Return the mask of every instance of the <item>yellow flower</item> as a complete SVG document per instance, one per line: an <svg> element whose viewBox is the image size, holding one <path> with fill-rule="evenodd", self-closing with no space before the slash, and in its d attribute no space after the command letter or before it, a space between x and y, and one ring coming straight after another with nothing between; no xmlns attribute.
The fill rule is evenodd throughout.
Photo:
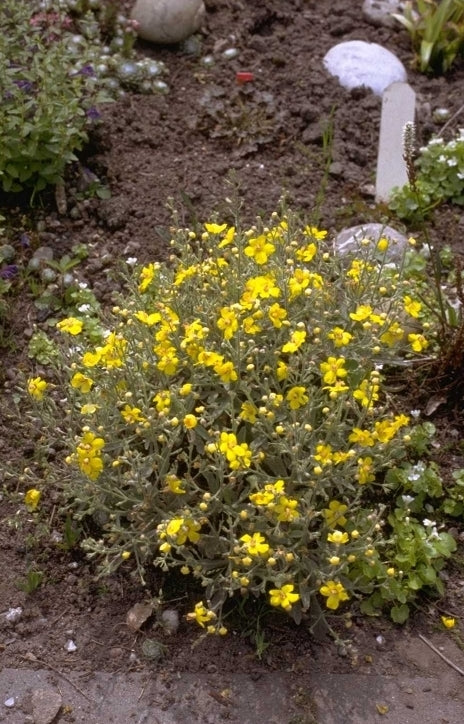
<svg viewBox="0 0 464 724"><path fill-rule="evenodd" d="M340 327L334 327L326 336L334 342L335 347L341 347L347 345L353 339L353 335Z"/></svg>
<svg viewBox="0 0 464 724"><path fill-rule="evenodd" d="M173 282L174 286L180 286L185 280L190 278L194 276L198 271L198 266L194 265L184 268L181 264L176 272L176 274Z"/></svg>
<svg viewBox="0 0 464 724"><path fill-rule="evenodd" d="M317 248L315 243L312 242L303 248L296 251L295 255L298 260L303 261L307 263L311 262L317 252Z"/></svg>
<svg viewBox="0 0 464 724"><path fill-rule="evenodd" d="M169 411L171 404L171 396L169 390L162 390L156 394L153 398L153 402L155 403L156 409L159 413L165 412Z"/></svg>
<svg viewBox="0 0 464 724"><path fill-rule="evenodd" d="M150 285L154 279L159 268L159 264L151 263L141 269L139 280L140 278L140 282L138 288L141 293L145 292Z"/></svg>
<svg viewBox="0 0 464 724"><path fill-rule="evenodd" d="M318 241L322 240L326 237L328 232L325 230L320 230L316 227L312 226L306 226L303 231L303 235L309 236Z"/></svg>
<svg viewBox="0 0 464 724"><path fill-rule="evenodd" d="M81 406L80 410L80 414L85 415L91 415L95 413L99 408L100 406L95 404L89 403Z"/></svg>
<svg viewBox="0 0 464 724"><path fill-rule="evenodd" d="M332 385L335 384L338 378L343 378L347 376L347 371L344 367L346 361L344 357L337 358L329 356L325 362L320 363L320 370L323 376L323 382L328 385Z"/></svg>
<svg viewBox="0 0 464 724"><path fill-rule="evenodd" d="M408 334L408 340L411 345L412 349L416 352L420 352L427 348L429 344L425 337L421 334L416 334L410 333L412 334Z"/></svg>
<svg viewBox="0 0 464 724"><path fill-rule="evenodd" d="M373 311L371 305L358 305L358 306L355 312L350 313L349 317L355 321L363 322L369 319Z"/></svg>
<svg viewBox="0 0 464 724"><path fill-rule="evenodd" d="M132 407L128 405L124 405L126 406L121 411L121 415L127 424L135 424L140 422L144 422L146 418L143 415L141 410L136 407Z"/></svg>
<svg viewBox="0 0 464 724"><path fill-rule="evenodd" d="M24 498L24 502L29 512L35 511L38 506L40 502L41 497L41 493L39 490L32 488L27 491Z"/></svg>
<svg viewBox="0 0 464 724"><path fill-rule="evenodd" d="M38 400L42 400L45 392L48 386L47 382L39 376L35 378L29 378L27 382L27 389L30 396Z"/></svg>
<svg viewBox="0 0 464 724"><path fill-rule="evenodd" d="M192 429L196 427L198 423L198 420L196 416L192 414L188 414L184 416L183 421L184 426L188 429Z"/></svg>
<svg viewBox="0 0 464 724"><path fill-rule="evenodd" d="M422 304L420 302L413 300L410 296L406 295L403 299L404 306L405 312L414 318L418 318L422 308Z"/></svg>
<svg viewBox="0 0 464 724"><path fill-rule="evenodd" d="M267 240L266 235L262 235L250 239L248 244L244 250L245 255L251 257L259 265L267 264L268 258L275 252L275 246Z"/></svg>
<svg viewBox="0 0 464 724"><path fill-rule="evenodd" d="M231 307L223 307L220 311L220 316L216 322L217 326L223 333L225 339L227 340L231 339L233 335L238 328L238 323L237 316L234 309Z"/></svg>
<svg viewBox="0 0 464 724"><path fill-rule="evenodd" d="M170 474L166 476L167 489L166 487L165 490L173 493L177 495L182 495L186 493L185 489L183 487L183 481L179 479L176 475Z"/></svg>
<svg viewBox="0 0 464 724"><path fill-rule="evenodd" d="M330 444L317 444L315 451L314 460L315 460L323 465L328 465L332 464L333 460L333 453L332 448Z"/></svg>
<svg viewBox="0 0 464 724"><path fill-rule="evenodd" d="M377 250L382 253L384 253L388 250L389 246L389 241L385 237L381 237L377 243Z"/></svg>
<svg viewBox="0 0 464 724"><path fill-rule="evenodd" d="M356 443L362 447L370 447L375 445L375 440L373 434L368 430L362 429L355 427L352 431L348 438L349 442Z"/></svg>
<svg viewBox="0 0 464 724"><path fill-rule="evenodd" d="M393 347L397 343L401 342L404 337L404 331L401 327L398 322L393 322L387 329L385 332L380 335L380 341L390 347Z"/></svg>
<svg viewBox="0 0 464 724"><path fill-rule="evenodd" d="M327 508L322 511L328 527L330 528L334 528L338 525L344 527L347 521L346 517L344 515L348 508L348 506L336 500L332 500Z"/></svg>
<svg viewBox="0 0 464 724"><path fill-rule="evenodd" d="M203 628L205 627L205 623L216 619L216 614L211 610L205 607L202 600L195 605L194 611L187 614L186 618L190 621L194 621L198 624Z"/></svg>
<svg viewBox="0 0 464 724"><path fill-rule="evenodd" d="M243 319L242 326L243 331L248 334L255 334L261 331L262 327L258 324L253 316L248 316Z"/></svg>
<svg viewBox="0 0 464 724"><path fill-rule="evenodd" d="M297 351L302 345L305 342L307 334L305 330L296 330L291 334L290 341L283 345L282 350L283 353L293 353Z"/></svg>
<svg viewBox="0 0 464 724"><path fill-rule="evenodd" d="M205 223L204 225L207 232L213 234L219 234L225 230L226 228L227 230L227 224L224 224L220 225L216 223Z"/></svg>
<svg viewBox="0 0 464 724"><path fill-rule="evenodd" d="M241 411L239 415L240 419L249 423L254 424L257 419L257 414L258 410L254 404L248 401L244 401L241 406Z"/></svg>
<svg viewBox="0 0 464 724"><path fill-rule="evenodd" d="M282 495L279 499L275 506L273 508L273 513L276 517L278 521L283 522L290 522L299 518L299 513L296 509L298 506L298 500Z"/></svg>
<svg viewBox="0 0 464 724"><path fill-rule="evenodd" d="M241 536L239 540L241 541L243 547L249 556L259 556L268 554L270 548L264 537L259 533L255 533L251 536L248 534Z"/></svg>
<svg viewBox="0 0 464 724"><path fill-rule="evenodd" d="M306 392L306 388L301 386L295 386L288 391L286 395L286 399L289 403L290 409L294 410L298 409L303 406L308 402L309 398Z"/></svg>
<svg viewBox="0 0 464 724"><path fill-rule="evenodd" d="M266 275L250 278L245 285L245 291L240 301L245 305L249 304L258 298L262 298L264 299L272 297L276 298L280 296L281 292L276 284L274 276L270 273Z"/></svg>
<svg viewBox="0 0 464 724"><path fill-rule="evenodd" d="M83 322L75 317L69 317L57 323L57 328L59 331L73 335L77 335L80 334L83 328Z"/></svg>
<svg viewBox="0 0 464 724"><path fill-rule="evenodd" d="M373 472L373 462L372 458L368 457L363 458L361 457L357 460L358 466L358 470L355 476L359 484L362 485L366 484L375 480L375 476Z"/></svg>
<svg viewBox="0 0 464 724"><path fill-rule="evenodd" d="M279 588L269 590L270 604L275 607L282 607L284 610L289 611L294 603L300 599L299 594L293 593L294 589L294 584L286 584Z"/></svg>
<svg viewBox="0 0 464 724"><path fill-rule="evenodd" d="M199 540L200 536L198 532L201 528L201 524L190 518L181 517L179 518L174 518L167 523L164 530L161 530L160 537L162 538L167 536L174 540L177 545L182 546L188 541L195 543Z"/></svg>
<svg viewBox="0 0 464 724"><path fill-rule="evenodd" d="M101 451L105 444L105 440L86 429L76 449L77 459L80 470L91 480L96 480L99 476L103 469L103 462L101 458Z"/></svg>
<svg viewBox="0 0 464 724"><path fill-rule="evenodd" d="M371 382L366 379L361 382L359 387L353 392L354 399L358 400L363 407L370 409L374 406L374 402L379 400L379 385Z"/></svg>
<svg viewBox="0 0 464 724"><path fill-rule="evenodd" d="M139 321L148 326L152 326L160 322L162 318L160 313L156 312L148 314L148 313L142 310L134 313L134 317Z"/></svg>
<svg viewBox="0 0 464 724"><path fill-rule="evenodd" d="M121 558L124 560L128 560L130 557L132 552L125 550L121 553Z"/></svg>
<svg viewBox="0 0 464 724"><path fill-rule="evenodd" d="M348 533L336 530L328 534L327 539L328 541L337 545L343 545L349 542L349 538Z"/></svg>
<svg viewBox="0 0 464 724"><path fill-rule="evenodd" d="M73 375L70 383L72 388L77 389L81 392L85 394L89 392L95 382L91 378L86 376L79 372L78 372Z"/></svg>
<svg viewBox="0 0 464 724"><path fill-rule="evenodd" d="M288 375L288 367L286 363L282 361L279 361L277 366L276 373L277 379L280 381L287 379Z"/></svg>
<svg viewBox="0 0 464 724"><path fill-rule="evenodd" d="M270 320L275 328L282 328L282 321L286 319L287 315L287 311L277 303L275 303L269 307L268 314Z"/></svg>
<svg viewBox="0 0 464 724"><path fill-rule="evenodd" d="M222 382L227 383L233 382L237 380L238 376L232 361L226 361L215 364L213 369L220 378Z"/></svg>
<svg viewBox="0 0 464 724"><path fill-rule="evenodd" d="M332 580L330 580L320 587L319 592L325 597L327 597L326 606L332 610L336 610L341 602L350 599L343 585L339 582Z"/></svg>
<svg viewBox="0 0 464 724"><path fill-rule="evenodd" d="M182 397L186 397L190 394L191 394L193 386L191 383L186 383L181 386L179 393Z"/></svg>
<svg viewBox="0 0 464 724"><path fill-rule="evenodd" d="M273 502L275 497L274 493L269 490L258 492L250 495L249 498L250 502L257 506L266 506Z"/></svg>
<svg viewBox="0 0 464 724"><path fill-rule="evenodd" d="M311 275L309 271L305 269L301 269L297 268L292 276L289 280L288 284L290 292L290 299L292 300L296 297L300 295L308 287L311 277Z"/></svg>
<svg viewBox="0 0 464 724"><path fill-rule="evenodd" d="M221 249L225 247L233 242L235 237L235 228L236 227L232 226L227 231L220 243L218 244L217 249Z"/></svg>
<svg viewBox="0 0 464 724"><path fill-rule="evenodd" d="M454 617L441 616L441 620L446 629L451 629L455 627L456 621Z"/></svg>

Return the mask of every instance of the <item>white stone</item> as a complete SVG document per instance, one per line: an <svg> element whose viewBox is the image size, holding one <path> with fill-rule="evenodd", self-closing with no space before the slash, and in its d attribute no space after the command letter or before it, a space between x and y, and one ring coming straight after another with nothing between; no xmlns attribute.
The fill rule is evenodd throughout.
<svg viewBox="0 0 464 724"><path fill-rule="evenodd" d="M403 145L403 133L406 123L415 123L415 91L406 83L394 83L385 90L383 95L376 179L376 201L386 202L390 200L392 190L396 187L401 187L408 182L407 168L403 156L404 152Z"/></svg>
<svg viewBox="0 0 464 724"><path fill-rule="evenodd" d="M180 42L194 33L200 28L205 12L204 0L137 0L131 13L131 18L138 23L137 33L141 38L155 43L166 44Z"/></svg>
<svg viewBox="0 0 464 724"><path fill-rule="evenodd" d="M407 78L406 70L398 58L392 53L378 44L361 41L345 41L331 48L325 56L323 62L329 73L339 79L341 85L348 89L364 86L371 89L377 95L382 95L383 91L393 82L405 82Z"/></svg>
<svg viewBox="0 0 464 724"><path fill-rule="evenodd" d="M334 241L334 252L342 256L351 253L356 253L363 248L362 239L368 239L375 244L382 238L386 238L390 243L385 255L385 259L392 260L400 258L407 247L408 241L407 237L389 226L378 223L367 223L342 230L336 237Z"/></svg>
<svg viewBox="0 0 464 724"><path fill-rule="evenodd" d="M363 14L367 21L377 26L396 27L396 28L400 27L397 21L392 17L392 13L402 14L406 3L399 0L364 0L362 10Z"/></svg>
<svg viewBox="0 0 464 724"><path fill-rule="evenodd" d="M51 724L55 719L62 706L62 697L58 692L52 689L38 689L33 691L31 701L34 724Z"/></svg>

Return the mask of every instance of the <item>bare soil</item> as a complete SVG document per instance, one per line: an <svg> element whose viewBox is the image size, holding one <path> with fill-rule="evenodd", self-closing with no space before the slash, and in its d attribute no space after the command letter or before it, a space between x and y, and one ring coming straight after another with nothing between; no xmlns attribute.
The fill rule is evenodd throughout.
<svg viewBox="0 0 464 724"><path fill-rule="evenodd" d="M408 69L409 80L418 96L418 132L422 143L440 130L432 115L436 108L447 107L453 115L462 105L464 70L462 64L444 78L429 78L414 72L409 39L404 31L373 26L362 20L361 1L266 0L259 3L206 0L206 22L194 42L166 48L138 42L137 53L164 61L169 70L167 95L126 94L120 101L102 108L102 121L80 161L111 188L111 199L77 199L78 168L71 169L67 183L67 214L58 213L52 193L41 198L42 205L30 210L26 198L3 198L1 207L18 250L22 232L27 231L32 247L23 251L25 261L39 245L53 248L57 260L79 242L89 245L90 257L76 270L80 279L89 283L103 304L109 304L120 287L114 271L119 262L133 256L142 262L168 258L172 207L178 210L178 224L191 226L213 218L230 220L226 200L236 189L245 221L272 213L284 192L289 205L307 215L331 234L353 224L389 219L388 209L375 205L373 198L381 100L363 87L348 93L323 68L322 57L336 43L354 38L379 43L395 53ZM20 420L12 412L11 396L21 373L41 373L24 354L25 347L35 326L46 328L46 322L24 285L15 298L3 353L0 455L8 470L18 469L17 478L4 474L4 491L0 501L0 647L4 666L50 665L64 672L74 669L118 671L144 668L157 671L242 672L255 677L268 670L295 671L309 666L339 672L371 666L372 654L386 671L401 672L405 662L397 656L394 641L416 630L427 632L435 626L441 611L464 619L464 578L461 547L448 571L448 597L442 602L425 600L413 620L402 630L383 620L365 621L354 608L350 620L340 616L332 622L342 638L351 641L352 647L338 649L285 619L262 611L258 602L249 602L226 639L207 639L191 650L199 632L183 618L196 594L182 580L154 577L151 594L157 596L161 587L167 607L177 609L181 615L179 630L171 636L152 618L136 634L125 625L126 611L148 594L123 571L109 580L96 580L93 569L78 549L66 553L54 541L53 531L62 529L58 494L50 491L51 504L39 530L14 497L22 489L19 471L34 460L36 439L26 436ZM428 229L435 245L449 244L460 254L464 220L457 207L445 206L435 212ZM462 421L457 409L432 420L440 426L440 439L448 445L440 460L445 470L462 466ZM34 567L45 574L41 585L29 595L17 587ZM150 660L141 649L145 640L154 638L167 646L161 659ZM24 610L18 622L10 624L3 614L20 605ZM251 71L254 81L239 85L236 72ZM464 120L461 113L445 132L451 135ZM258 614L265 645L260 648L255 619ZM226 60L223 51L236 47L238 56ZM64 650L68 639L77 644L75 653ZM212 67L201 63L206 54L215 57ZM375 643L380 634L390 643L384 648ZM71 714L63 714L60 721L73 721Z"/></svg>

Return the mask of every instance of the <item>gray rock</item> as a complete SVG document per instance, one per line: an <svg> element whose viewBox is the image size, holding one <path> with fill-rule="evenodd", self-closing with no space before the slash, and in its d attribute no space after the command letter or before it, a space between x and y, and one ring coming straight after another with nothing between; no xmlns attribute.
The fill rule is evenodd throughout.
<svg viewBox="0 0 464 724"><path fill-rule="evenodd" d="M58 692L52 689L37 689L33 691L31 699L32 713L34 724L51 724L54 720L61 708L62 704L62 697Z"/></svg>
<svg viewBox="0 0 464 724"><path fill-rule="evenodd" d="M334 251L340 255L345 255L349 253L356 253L362 246L361 244L362 240L367 238L376 244L380 238L387 238L390 243L385 255L388 260L394 260L400 258L407 247L408 241L407 237L391 227L378 223L367 223L342 230L334 240Z"/></svg>
<svg viewBox="0 0 464 724"><path fill-rule="evenodd" d="M200 27L205 13L205 8L203 0L137 0L131 13L131 18L138 23L137 34L144 39L156 43L165 44L181 42L197 31Z"/></svg>
<svg viewBox="0 0 464 724"><path fill-rule="evenodd" d="M390 14L395 13L402 14L405 4L405 3L400 0L364 0L362 11L363 15L367 21L376 26L399 27L398 23Z"/></svg>
<svg viewBox="0 0 464 724"><path fill-rule="evenodd" d="M378 44L361 41L347 41L338 44L331 48L325 56L323 61L326 68L330 74L337 77L341 85L349 90L362 86L369 88L377 95L381 96L384 90L392 83L398 81L403 82L407 80L406 70L400 60L392 53Z"/></svg>

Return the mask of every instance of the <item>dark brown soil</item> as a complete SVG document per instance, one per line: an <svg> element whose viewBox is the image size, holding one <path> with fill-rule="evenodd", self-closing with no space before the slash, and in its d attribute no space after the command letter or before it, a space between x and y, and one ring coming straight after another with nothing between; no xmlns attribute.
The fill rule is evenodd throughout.
<svg viewBox="0 0 464 724"><path fill-rule="evenodd" d="M31 211L17 200L5 199L5 208L16 245L23 230L30 234L32 249L45 245L53 248L58 259L76 243L89 244L90 255L76 273L93 287L102 303L110 303L118 285L112 272L117 262L133 256L142 261L167 258L173 205L177 210L180 225L193 225L213 217L228 221L226 198L237 192L244 221L272 213L284 192L289 205L332 233L351 225L388 218L387 209L375 206L373 198L381 100L363 88L348 93L325 71L321 60L330 47L343 40L360 39L380 43L402 59L418 97L418 132L423 141L441 128L432 121L432 110L445 106L454 114L462 106L463 66L443 78L428 78L412 70L409 37L400 30L374 27L361 19L361 0L233 2L229 0L206 0L207 18L196 46L160 48L139 42L138 53L164 61L169 69L169 94L149 96L130 94L103 109L102 123L81 161L111 187L111 199L76 201L74 171L70 173L67 190L68 214L58 214L52 195L43 197L43 206ZM181 671L208 670L212 665L227 671L258 672L266 668L287 670L314 662L340 671L352 665L352 656L343 657L311 637L303 625L297 629L283 617L264 617L261 622L267 647L258 660L256 637L240 633L260 610L255 602L234 625L227 639L207 639L190 652L198 632L182 618L193 596L175 581L158 579L153 584L153 596L163 587L166 606L181 613L180 629L172 637L151 621L136 635L124 624L127 610L146 595L124 571L110 580L95 581L92 569L78 551L62 552L53 541L53 531L63 526L52 506L39 532L14 497L22 489L20 477L4 474L4 494L0 501L0 614L20 605L24 610L19 623L9 624L0 616L0 648L5 666L23 666L36 659L59 668L118 669L145 666ZM1 456L9 468L19 470L34 458L34 440L24 438L20 420L10 415L12 394L19 373L30 369L23 351L34 324L44 324L25 288L21 288L5 335L11 344L4 352ZM389 640L401 634L386 621L364 622L354 613L350 630L342 619L335 625L346 639L352 638L362 657L375 647L375 636L381 633ZM441 611L464 617L464 591L457 562L450 573L448 600L441 603L425 601L420 617L409 624L427 630L429 611L434 622ZM451 244L459 253L464 226L456 207L444 207L436 212L428 227L434 244ZM156 638L168 646L162 663L147 661L141 647L146 638ZM43 583L29 596L17 587L33 567L44 572ZM254 81L241 85L236 80L237 71L253 72ZM446 418L441 428L452 427L460 439L461 425ZM386 649L382 654L387 668L398 664ZM216 63L206 68L200 59L212 53ZM234 47L238 56L227 61L222 51ZM69 638L77 643L75 654L64 651ZM463 125L462 113L448 131Z"/></svg>

